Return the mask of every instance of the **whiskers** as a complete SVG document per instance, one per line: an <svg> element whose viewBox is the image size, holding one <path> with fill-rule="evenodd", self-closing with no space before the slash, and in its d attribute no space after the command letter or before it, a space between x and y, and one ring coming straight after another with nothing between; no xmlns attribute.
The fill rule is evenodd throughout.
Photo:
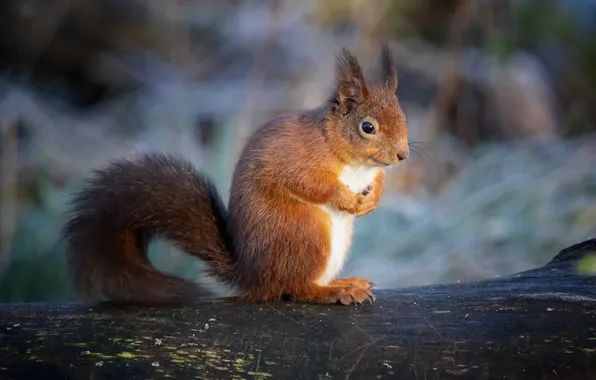
<svg viewBox="0 0 596 380"><path fill-rule="evenodd" d="M429 159L432 163L436 165L436 163L429 154L425 151L423 142L411 141L412 142L408 142L408 146L411 152L421 159L424 160L425 157ZM406 162L408 161L406 157Z"/></svg>
<svg viewBox="0 0 596 380"><path fill-rule="evenodd" d="M424 142L416 141L409 141L408 144L409 150L418 157L423 160L427 158L435 165L437 164L433 158L427 153L425 149ZM377 163L382 161L377 159L374 157L380 153L383 153L384 149L380 148L368 155L355 167L359 168L371 161L377 162ZM405 160L407 166L407 170L410 170L410 161L407 157Z"/></svg>

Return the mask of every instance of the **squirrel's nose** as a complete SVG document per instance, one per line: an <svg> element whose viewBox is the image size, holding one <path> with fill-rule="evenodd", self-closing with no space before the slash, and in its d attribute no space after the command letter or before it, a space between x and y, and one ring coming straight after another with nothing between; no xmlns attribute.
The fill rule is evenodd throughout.
<svg viewBox="0 0 596 380"><path fill-rule="evenodd" d="M408 157L409 153L407 150L405 151L400 151L397 153L397 157L399 161L402 161Z"/></svg>

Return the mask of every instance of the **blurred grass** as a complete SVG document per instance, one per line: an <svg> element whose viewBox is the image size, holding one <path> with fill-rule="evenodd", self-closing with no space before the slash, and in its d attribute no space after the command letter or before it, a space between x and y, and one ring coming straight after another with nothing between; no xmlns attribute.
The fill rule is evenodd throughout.
<svg viewBox="0 0 596 380"><path fill-rule="evenodd" d="M14 234L8 255L10 259L4 274L0 279L0 299L8 302L25 301L76 299L66 272L64 249L60 236L63 206L58 194L52 187L43 175L39 175L32 196L33 202L18 214L15 224Z"/></svg>
<svg viewBox="0 0 596 380"><path fill-rule="evenodd" d="M77 300L65 267L64 244L60 237L66 201L81 185L90 168L134 150L158 150L184 155L214 179L223 197L227 200L232 171L245 129L274 114L325 99L331 81L331 47L355 42L364 61L374 61L368 53L378 38L406 44L400 44L400 98L406 104L412 139L424 142L420 158L412 155L408 165L397 169L396 173L438 173L447 177L444 187L434 188L416 175L409 186L389 185L381 208L357 222L352 256L343 274L370 277L381 287L404 286L501 276L546 263L563 247L596 235L596 111L596 44L591 33L581 29L576 15L555 7L556 1L530 0L512 3L482 2L495 5L485 16L471 19L471 26L454 39L465 53L455 73L465 78L443 108L435 97L449 71L444 69L453 57L449 41L458 1L380 1L375 8L362 1L314 1L305 22L298 16L307 3L300 4L283 16L269 20L275 28L261 21L264 7L222 5L223 10L240 9L228 18L215 11L212 19L197 11L178 14L167 6L163 13L195 28L186 33L191 40L169 42L165 33L158 42L148 41L158 59L146 58L116 73L142 77L147 82L141 91L83 111L60 105L53 95L38 99L28 93L0 99L0 116L25 117L31 139L21 144L17 213L9 251L2 252L9 262L0 278L0 302ZM510 100L520 88L536 98L544 87L535 87L528 74L539 77L556 102L549 103L561 136L543 139L546 126L530 121L534 134L525 139L508 112L520 112L505 105L495 111L495 91ZM517 87L496 89L490 85L490 70L480 66L478 57L495 57L504 66L519 52L532 56L548 70L537 74L515 67L498 78L505 81L517 74ZM159 241L152 243L149 255L160 269L195 279L202 264ZM195 124L199 116L216 119L207 147L197 143ZM199 65L198 73L183 75L161 60L174 55L188 66ZM431 136L429 125L435 112L445 112L437 136ZM463 149L462 140L473 129L483 130L482 137ZM579 264L582 271L594 271L593 257ZM264 61L262 77L255 80L250 73ZM127 66L113 57L110 68ZM503 138L498 129L508 129L514 132ZM473 112L490 114L488 122ZM430 81L432 90L420 85L422 81ZM60 86L51 87L58 98Z"/></svg>

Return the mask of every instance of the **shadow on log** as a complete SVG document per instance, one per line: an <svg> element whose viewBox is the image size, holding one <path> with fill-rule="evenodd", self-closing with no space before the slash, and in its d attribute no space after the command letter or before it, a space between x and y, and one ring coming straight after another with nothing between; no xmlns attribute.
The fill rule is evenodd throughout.
<svg viewBox="0 0 596 380"><path fill-rule="evenodd" d="M578 260L596 251L596 238L565 249L543 267L502 278L477 282L377 291L377 303L350 307L335 305L309 305L285 303L250 305L227 299L210 300L186 307L158 307L103 304L0 304L0 379L222 379L371 379L388 378L413 379L596 379L596 276L576 273Z"/></svg>

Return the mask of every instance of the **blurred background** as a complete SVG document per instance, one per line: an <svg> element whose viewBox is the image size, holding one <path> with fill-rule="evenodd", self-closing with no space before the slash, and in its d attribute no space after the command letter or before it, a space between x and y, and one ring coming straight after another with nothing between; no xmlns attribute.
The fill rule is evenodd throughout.
<svg viewBox="0 0 596 380"><path fill-rule="evenodd" d="M395 53L399 72L398 97L408 117L412 152L407 162L391 171L381 208L357 221L352 253L343 274L369 278L383 288L474 280L511 274L547 263L560 249L596 234L596 0L315 0L285 1L183 0L4 0L0 5L0 302L77 300L65 268L64 247L60 234L65 208L72 192L79 189L90 170L112 159L141 151L160 151L183 155L212 177L227 200L232 168L248 134L272 115L321 104L332 90L334 54L340 44L351 48L368 71L377 69L380 40L389 41ZM151 257L159 268L193 279L201 265L160 241L151 246Z"/></svg>

